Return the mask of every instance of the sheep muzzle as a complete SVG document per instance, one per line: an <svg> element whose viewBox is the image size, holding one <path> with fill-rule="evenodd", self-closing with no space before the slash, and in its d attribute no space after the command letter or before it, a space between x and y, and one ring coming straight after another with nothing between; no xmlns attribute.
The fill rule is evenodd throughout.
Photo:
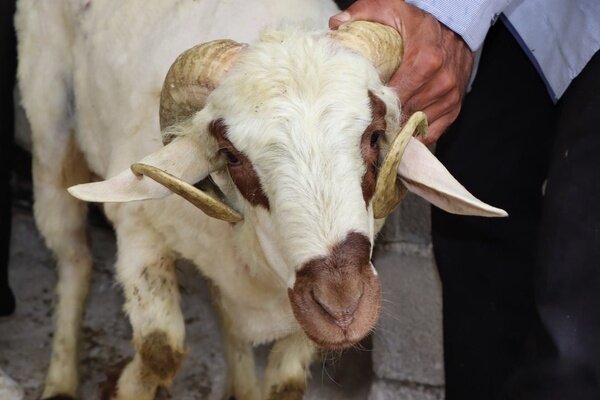
<svg viewBox="0 0 600 400"><path fill-rule="evenodd" d="M328 256L314 259L304 264L296 274L296 279L293 289L289 289L288 293L294 314L308 337L322 347L330 349L341 349L349 347L361 340L372 330L378 318L380 306L381 294L380 282L370 261L371 245L368 237L352 231L345 239L334 246Z"/></svg>

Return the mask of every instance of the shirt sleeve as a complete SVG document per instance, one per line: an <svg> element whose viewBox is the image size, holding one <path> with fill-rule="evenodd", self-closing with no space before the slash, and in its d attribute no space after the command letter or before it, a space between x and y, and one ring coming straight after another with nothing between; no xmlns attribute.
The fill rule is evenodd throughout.
<svg viewBox="0 0 600 400"><path fill-rule="evenodd" d="M480 48L488 31L500 14L513 0L404 0L409 3L432 15L450 29L462 37L473 52Z"/></svg>

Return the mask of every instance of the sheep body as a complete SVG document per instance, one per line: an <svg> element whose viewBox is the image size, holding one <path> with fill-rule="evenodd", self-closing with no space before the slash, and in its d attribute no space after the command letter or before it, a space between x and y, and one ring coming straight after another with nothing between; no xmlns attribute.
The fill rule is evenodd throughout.
<svg viewBox="0 0 600 400"><path fill-rule="evenodd" d="M144 2L111 0L45 2L20 0L16 20L19 43L19 83L24 107L32 126L36 222L47 244L57 257L59 276L55 334L52 359L43 396L66 395L75 397L77 388L76 343L91 267L91 258L85 240L85 206L66 195L65 188L73 184L88 181L91 173L102 178L110 177L162 146L158 122L158 103L162 82L170 65L180 52L198 43L224 37L251 43L265 25L284 19L295 21L311 20L323 26L336 9L333 3L319 0L257 1L251 6L239 1L177 1L149 0ZM126 309L134 329L134 343L138 353L121 375L117 398L152 398L156 385L170 382L184 352L184 327L179 308L172 260L178 255L192 260L218 288L217 307L228 311L221 323L237 334L228 343L239 341L258 343L274 340L299 331L287 298L287 289L278 275L268 267L253 231L233 234L230 226L206 216L175 195L163 200L126 204L106 204L105 211L116 227L119 249L117 275L127 297ZM227 356L240 364L231 373L230 390L240 398L259 398L262 391L251 373L243 370L251 364L251 352L244 348ZM290 379L268 373L265 394L279 380ZM168 356L152 354L152 343L171 349ZM136 381L135 375L150 370L154 378L149 383ZM312 357L312 347L299 352L307 361Z"/></svg>

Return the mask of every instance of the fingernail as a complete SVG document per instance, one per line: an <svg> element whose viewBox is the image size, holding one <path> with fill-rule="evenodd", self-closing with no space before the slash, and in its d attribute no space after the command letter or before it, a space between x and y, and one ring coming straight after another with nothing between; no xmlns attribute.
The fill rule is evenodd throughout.
<svg viewBox="0 0 600 400"><path fill-rule="evenodd" d="M344 23L350 21L351 17L350 13L349 13L346 11L344 11L332 17L332 19L334 19L342 23Z"/></svg>

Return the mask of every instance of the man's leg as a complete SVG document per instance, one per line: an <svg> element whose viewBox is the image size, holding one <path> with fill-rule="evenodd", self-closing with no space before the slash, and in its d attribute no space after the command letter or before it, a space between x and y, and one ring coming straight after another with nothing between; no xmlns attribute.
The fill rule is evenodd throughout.
<svg viewBox="0 0 600 400"><path fill-rule="evenodd" d="M550 340L549 345L540 348L530 368L522 370L514 379L509 398L523 400L557 400L570 399L585 400L600 399L600 53L597 53L567 91L559 103L559 115L556 140L552 155L541 227L538 265L535 278L536 296L543 328L541 334Z"/></svg>
<svg viewBox="0 0 600 400"><path fill-rule="evenodd" d="M547 173L548 155L553 132L555 108L541 79L515 40L502 24L498 23L491 30L485 43L477 77L471 91L467 96L460 117L438 142L437 155L455 177L479 199L508 211L509 218L491 219L450 215L434 207L432 214L432 225L434 250L443 286L444 341L447 400L490 400L498 398L502 385L522 361L527 335L536 319L533 295L533 267L541 213L542 185Z"/></svg>

